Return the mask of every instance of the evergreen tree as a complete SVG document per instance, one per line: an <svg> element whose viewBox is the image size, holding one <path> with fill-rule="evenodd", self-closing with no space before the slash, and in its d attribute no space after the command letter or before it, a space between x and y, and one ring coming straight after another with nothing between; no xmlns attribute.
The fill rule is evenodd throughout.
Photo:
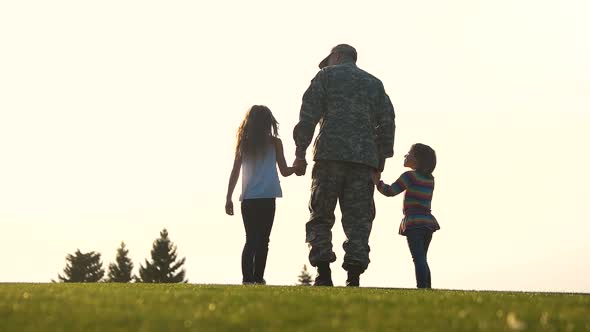
<svg viewBox="0 0 590 332"><path fill-rule="evenodd" d="M117 249L116 264L114 263L109 264L109 268L107 282L113 282L126 283L131 281L133 277L132 272L134 266L131 260L128 256L129 251L127 250L124 242L121 242L121 246Z"/></svg>
<svg viewBox="0 0 590 332"><path fill-rule="evenodd" d="M78 248L74 255L70 254L66 256L67 265L64 269L64 276L58 274L58 277L61 282L98 282L104 277L104 270L102 267L102 263L100 259L101 254L93 251L86 253L82 253Z"/></svg>
<svg viewBox="0 0 590 332"><path fill-rule="evenodd" d="M312 275L308 272L306 264L304 264L303 268L300 275L298 276L298 280L299 284L297 285L306 286L311 286L312 282Z"/></svg>
<svg viewBox="0 0 590 332"><path fill-rule="evenodd" d="M145 267L140 264L139 273L139 277L136 281L147 283L171 283L188 282L184 280L185 272L184 268L177 272L177 271L185 262L185 257L177 261L176 247L169 239L167 230L163 229L160 233L160 238L154 241L151 252L152 261L145 260Z"/></svg>

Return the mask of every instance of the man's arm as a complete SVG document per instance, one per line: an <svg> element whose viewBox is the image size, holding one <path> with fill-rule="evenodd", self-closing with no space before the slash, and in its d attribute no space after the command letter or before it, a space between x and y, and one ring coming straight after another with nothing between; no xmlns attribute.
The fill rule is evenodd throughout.
<svg viewBox="0 0 590 332"><path fill-rule="evenodd" d="M394 152L393 148L394 146L395 124L395 117L394 108L387 94L385 92L382 104L377 114L377 125L376 129L377 135L377 143L379 155L379 171L383 171L385 163L385 159L393 156Z"/></svg>
<svg viewBox="0 0 590 332"><path fill-rule="evenodd" d="M317 124L321 118L324 111L324 99L326 92L323 85L324 77L324 72L322 69L314 78L303 96L302 104L299 115L299 121L293 131L293 137L296 147L296 160L305 160L306 150L310 144Z"/></svg>

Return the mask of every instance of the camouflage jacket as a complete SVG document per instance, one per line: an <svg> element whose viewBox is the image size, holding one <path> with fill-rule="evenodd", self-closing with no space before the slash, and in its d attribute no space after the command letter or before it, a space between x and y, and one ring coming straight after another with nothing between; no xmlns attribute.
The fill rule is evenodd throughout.
<svg viewBox="0 0 590 332"><path fill-rule="evenodd" d="M395 128L395 116L393 107L381 81L375 77L359 68L353 63L343 63L343 64L325 67L315 76L303 97L298 124L294 127L293 135L296 146L296 157L300 159L305 158L306 151L312 139L316 125L320 124L319 132L314 143L314 160L328 160L361 163L382 170L385 159L393 156L393 148Z"/></svg>

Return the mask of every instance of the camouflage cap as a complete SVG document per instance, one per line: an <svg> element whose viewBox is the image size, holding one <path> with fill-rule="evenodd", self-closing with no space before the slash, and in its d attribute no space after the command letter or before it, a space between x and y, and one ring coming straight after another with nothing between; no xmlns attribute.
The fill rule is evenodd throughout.
<svg viewBox="0 0 590 332"><path fill-rule="evenodd" d="M352 57L355 62L356 62L357 58L357 53L355 48L347 44L339 44L332 48L331 52L320 62L319 66L320 70L328 65L328 59L332 54L337 53L341 53L349 56Z"/></svg>

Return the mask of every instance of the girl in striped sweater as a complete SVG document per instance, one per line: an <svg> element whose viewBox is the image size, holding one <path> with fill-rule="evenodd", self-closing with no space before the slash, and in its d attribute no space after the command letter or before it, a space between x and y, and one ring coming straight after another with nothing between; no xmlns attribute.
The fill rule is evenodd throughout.
<svg viewBox="0 0 590 332"><path fill-rule="evenodd" d="M434 187L434 178L432 174L436 165L436 154L432 148L424 144L416 143L405 156L404 166L413 169L402 174L393 184L389 185L380 180L380 173L376 173L373 179L378 191L385 196L395 196L405 191L403 206L404 217L401 222L398 233L406 237L415 267L415 271L418 288L431 288L431 275L427 260L427 252L433 233L440 228L436 219L431 213L431 203Z"/></svg>

